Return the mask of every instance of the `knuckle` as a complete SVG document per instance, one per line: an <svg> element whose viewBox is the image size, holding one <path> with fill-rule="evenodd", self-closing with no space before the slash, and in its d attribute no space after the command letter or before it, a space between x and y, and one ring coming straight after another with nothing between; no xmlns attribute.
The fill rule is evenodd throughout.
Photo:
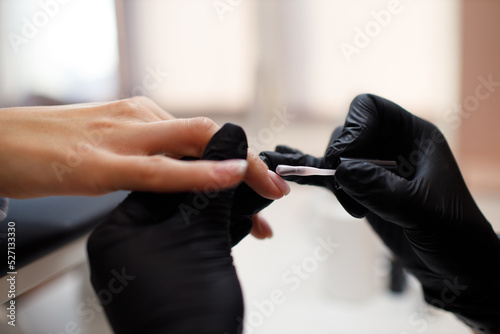
<svg viewBox="0 0 500 334"><path fill-rule="evenodd" d="M190 118L186 124L186 130L189 132L191 140L191 144L189 145L195 154L195 156L201 156L205 148L205 145L208 141L217 131L219 127L214 121L209 118L205 117Z"/></svg>
<svg viewBox="0 0 500 334"><path fill-rule="evenodd" d="M142 96L133 97L118 101L114 103L113 108L113 116L118 117L138 119L142 119L144 115L145 116L151 113L148 107L148 105L150 102L149 98Z"/></svg>
<svg viewBox="0 0 500 334"><path fill-rule="evenodd" d="M194 117L196 118L189 119L188 124L189 127L193 129L193 131L198 132L207 133L214 133L216 132L218 127L216 123L211 119L207 117Z"/></svg>
<svg viewBox="0 0 500 334"><path fill-rule="evenodd" d="M135 96L128 99L129 100L133 103L137 105L140 105L145 106L150 104L153 103L151 99L145 96Z"/></svg>
<svg viewBox="0 0 500 334"><path fill-rule="evenodd" d="M139 103L136 98L130 98L122 100L116 102L114 106L115 107L113 111L114 111L116 116L127 116L134 113Z"/></svg>

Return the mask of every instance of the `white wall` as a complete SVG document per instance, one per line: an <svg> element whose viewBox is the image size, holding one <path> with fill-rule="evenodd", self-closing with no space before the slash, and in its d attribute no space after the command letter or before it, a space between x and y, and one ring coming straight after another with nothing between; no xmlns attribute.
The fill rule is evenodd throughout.
<svg viewBox="0 0 500 334"><path fill-rule="evenodd" d="M116 98L118 85L118 59L115 16L113 0L46 0L42 1L30 0L2 0L0 14L0 49L2 53L2 61L0 65L0 98L13 104L20 103L27 96L33 94L43 95L64 101L104 100Z"/></svg>

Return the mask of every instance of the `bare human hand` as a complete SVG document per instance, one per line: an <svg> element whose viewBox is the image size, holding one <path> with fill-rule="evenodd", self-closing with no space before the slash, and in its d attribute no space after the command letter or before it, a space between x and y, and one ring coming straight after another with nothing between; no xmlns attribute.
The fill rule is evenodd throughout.
<svg viewBox="0 0 500 334"><path fill-rule="evenodd" d="M242 160L230 160L218 162L204 161L182 161L178 159L183 156L200 157L210 139L219 128L212 120L205 118L177 119L144 96L112 102L43 107L25 107L0 109L0 196L15 198L28 198L59 195L100 195L119 190L129 190L163 192L173 192L201 190L208 186L222 189L236 185L243 180L259 194L270 199L277 199L289 193L289 187L278 175L269 172L267 167L253 152L249 152L247 159L248 169Z"/></svg>

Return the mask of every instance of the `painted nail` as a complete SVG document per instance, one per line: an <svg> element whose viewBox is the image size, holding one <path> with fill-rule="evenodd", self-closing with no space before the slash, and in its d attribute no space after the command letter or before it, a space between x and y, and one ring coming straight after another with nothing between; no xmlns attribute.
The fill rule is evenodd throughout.
<svg viewBox="0 0 500 334"><path fill-rule="evenodd" d="M274 184L275 184L282 193L285 196L289 194L290 192L290 187L286 181L279 176L274 172L270 170L268 170L269 175Z"/></svg>
<svg viewBox="0 0 500 334"><path fill-rule="evenodd" d="M216 174L223 175L239 176L245 174L247 169L248 165L247 161L242 159L234 159L232 160L228 160L219 162L214 166L214 170Z"/></svg>

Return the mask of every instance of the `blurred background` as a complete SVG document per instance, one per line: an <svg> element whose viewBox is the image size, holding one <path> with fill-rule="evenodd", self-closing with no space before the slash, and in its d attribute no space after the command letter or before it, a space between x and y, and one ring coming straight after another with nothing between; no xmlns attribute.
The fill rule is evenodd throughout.
<svg viewBox="0 0 500 334"><path fill-rule="evenodd" d="M254 151L272 150L276 144L286 144L312 154L322 155L332 130L343 122L351 100L359 93L374 93L394 101L410 111L437 124L445 134L458 160L466 181L483 212L496 229L500 231L500 157L499 144L500 104L500 2L491 0L117 0L0 0L0 107L62 104L120 99L144 94L177 117L209 116L219 123L233 122L244 126ZM264 241L247 238L233 252L245 295L246 311L246 333L469 333L467 329L451 316L425 305L417 284L408 276L405 285L391 290L391 257L366 224L347 215L331 194L321 189L292 185L292 193L263 212L274 228L274 238ZM4 333L65 333L67 322L75 322L82 333L107 333L108 329L102 312L95 306L92 320L78 312L78 305L92 296L85 264L79 265L23 296L18 327L0 327ZM328 238L338 245L326 260L320 261L312 256ZM265 308L272 295L280 292L285 298ZM303 276L297 273L297 266L303 270Z"/></svg>

